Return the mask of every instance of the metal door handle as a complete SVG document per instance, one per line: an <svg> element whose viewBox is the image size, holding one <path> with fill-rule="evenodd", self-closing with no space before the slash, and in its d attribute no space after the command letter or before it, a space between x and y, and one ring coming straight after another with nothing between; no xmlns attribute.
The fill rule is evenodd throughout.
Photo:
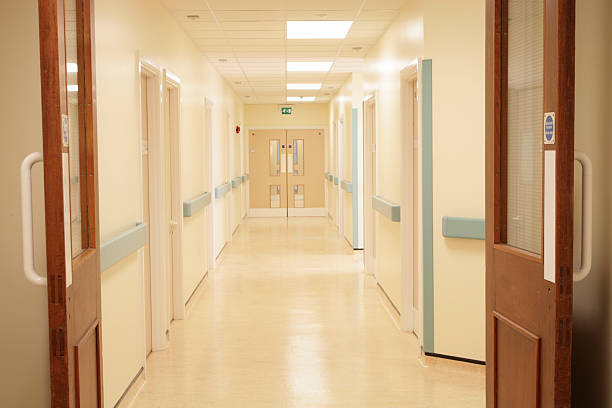
<svg viewBox="0 0 612 408"><path fill-rule="evenodd" d="M577 282L585 279L591 271L592 265L592 207L593 203L592 192L592 177L593 173L592 168L592 163L588 156L584 153L576 151L574 159L581 164L582 168L582 220L581 241L582 245L581 252L581 264L579 270L573 274L573 280Z"/></svg>
<svg viewBox="0 0 612 408"><path fill-rule="evenodd" d="M34 164L43 161L43 155L39 152L33 152L24 159L21 165L21 190L22 212L22 245L24 274L27 280L36 285L43 286L47 285L47 278L39 275L35 269L34 257L33 228L32 201L32 193L31 170Z"/></svg>

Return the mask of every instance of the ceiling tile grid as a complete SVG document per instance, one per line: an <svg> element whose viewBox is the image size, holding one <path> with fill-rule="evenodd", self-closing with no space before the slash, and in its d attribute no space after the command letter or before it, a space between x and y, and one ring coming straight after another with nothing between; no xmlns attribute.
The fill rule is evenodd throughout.
<svg viewBox="0 0 612 408"><path fill-rule="evenodd" d="M284 104L290 96L316 96L315 102L322 103L329 101L353 72L361 72L364 68L364 57L386 30L408 0L176 0L161 0L165 6L216 69L247 104ZM354 21L345 39L286 39L286 22L288 21ZM328 72L287 72L288 61L329 61L334 63ZM317 90L287 90L287 83L321 83L321 88Z"/></svg>

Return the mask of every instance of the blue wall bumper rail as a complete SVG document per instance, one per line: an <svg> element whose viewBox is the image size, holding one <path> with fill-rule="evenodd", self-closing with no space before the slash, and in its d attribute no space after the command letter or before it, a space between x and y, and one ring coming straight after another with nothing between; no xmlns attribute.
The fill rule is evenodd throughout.
<svg viewBox="0 0 612 408"><path fill-rule="evenodd" d="M342 180L340 185L343 190L349 193L353 193L353 184L351 181L343 180Z"/></svg>
<svg viewBox="0 0 612 408"><path fill-rule="evenodd" d="M236 177L237 178L233 178L231 181L232 188L237 188L242 182L242 177Z"/></svg>
<svg viewBox="0 0 612 408"><path fill-rule="evenodd" d="M333 181L335 185L339 185L339 178L335 176L333 177Z"/></svg>
<svg viewBox="0 0 612 408"><path fill-rule="evenodd" d="M389 219L393 222L400 222L401 218L401 212L400 205L385 199L377 195L372 198L372 205L375 210Z"/></svg>
<svg viewBox="0 0 612 408"><path fill-rule="evenodd" d="M212 195L210 192L206 192L188 201L183 202L183 217L190 217L210 204L212 200Z"/></svg>
<svg viewBox="0 0 612 408"><path fill-rule="evenodd" d="M215 198L221 198L225 195L230 191L231 191L231 182L227 182L215 187Z"/></svg>
<svg viewBox="0 0 612 408"><path fill-rule="evenodd" d="M442 220L442 232L444 237L451 238L457 238L481 240L485 240L485 220L478 218L472 218L450 217L444 216Z"/></svg>
<svg viewBox="0 0 612 408"><path fill-rule="evenodd" d="M330 173L327 174L328 181L333 182L334 178L334 176Z"/></svg>
<svg viewBox="0 0 612 408"><path fill-rule="evenodd" d="M148 227L146 223L138 223L132 228L114 237L101 245L100 254L101 270L104 271L116 264L141 248L148 243Z"/></svg>
<svg viewBox="0 0 612 408"><path fill-rule="evenodd" d="M241 179L244 184L248 179L248 176L249 175L245 174L241 176Z"/></svg>

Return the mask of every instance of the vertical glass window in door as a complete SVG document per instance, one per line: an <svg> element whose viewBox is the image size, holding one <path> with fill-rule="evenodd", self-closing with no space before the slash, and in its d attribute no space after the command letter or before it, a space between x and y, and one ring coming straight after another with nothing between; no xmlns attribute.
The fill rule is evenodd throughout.
<svg viewBox="0 0 612 408"><path fill-rule="evenodd" d="M542 230L542 139L543 113L543 33L544 9L543 0L508 0L507 34L507 76L504 80L507 84L506 101L507 117L502 147L506 170L504 179L506 192L506 227L504 233L507 244L536 254L541 254Z"/></svg>
<svg viewBox="0 0 612 408"><path fill-rule="evenodd" d="M274 139L269 141L269 160L270 176L279 176L281 169L280 146L280 140Z"/></svg>
<svg viewBox="0 0 612 408"><path fill-rule="evenodd" d="M270 208L281 208L281 186L279 185L270 185L269 191L270 197Z"/></svg>
<svg viewBox="0 0 612 408"><path fill-rule="evenodd" d="M294 139L293 162L293 175L300 176L304 175L304 139Z"/></svg>
<svg viewBox="0 0 612 408"><path fill-rule="evenodd" d="M304 185L302 184L297 184L293 186L294 200L294 207L297 208L305 208L305 202Z"/></svg>
<svg viewBox="0 0 612 408"><path fill-rule="evenodd" d="M76 257L82 252L87 243L87 224L86 213L81 209L86 206L86 191L81 183L87 181L80 178L81 168L84 164L80 159L80 147L82 121L80 117L81 106L80 102L84 94L81 78L83 70L79 63L79 57L77 39L77 15L76 0L65 0L65 24L67 91L68 150L67 163L63 164L69 167L71 234L72 256Z"/></svg>

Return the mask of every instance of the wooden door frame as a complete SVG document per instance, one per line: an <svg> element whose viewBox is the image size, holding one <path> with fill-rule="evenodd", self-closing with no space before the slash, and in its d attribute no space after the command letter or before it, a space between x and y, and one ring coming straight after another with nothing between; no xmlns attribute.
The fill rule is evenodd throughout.
<svg viewBox="0 0 612 408"><path fill-rule="evenodd" d="M174 319L181 320L185 318L185 302L183 298L184 275L183 274L183 233L184 225L182 191L181 185L182 175L182 160L180 126L181 114L181 81L179 77L168 70L164 68L163 73L163 80L164 88L170 88L168 99L164 102L175 108L170 110L170 122L169 131L171 170L171 177L172 213L176 219L172 220L177 222L176 231L173 235L172 244L173 249L172 256L169 262L172 266L172 281L173 304L169 306L173 309Z"/></svg>
<svg viewBox="0 0 612 408"><path fill-rule="evenodd" d="M376 215L371 202L368 196L374 196L372 174L373 170L372 165L373 148L376 138L376 110L378 98L377 91L365 96L363 101L364 121L364 259L366 272L371 275L376 276L377 273L376 260L372 255L369 243L376 242L375 228L376 220ZM366 129L365 123L371 107L374 113L372 120L373 121L371 129Z"/></svg>
<svg viewBox="0 0 612 408"><path fill-rule="evenodd" d="M419 276L419 272L413 269L413 253L420 259L422 254L415 248L413 240L413 232L415 228L420 231L420 222L415 226L413 222L414 212L419 212L419 208L414 209L414 178L413 144L414 134L413 101L414 90L411 82L419 79L419 72L418 59L400 71L401 152L403 156L401 174L401 209L403 213L400 222L401 268L401 306L400 321L402 330L409 332L417 331L415 322L422 320L418 318L418 311L413 308L414 275ZM419 125L417 139L421 140ZM420 118L416 117L417 122L420 123ZM419 196L417 202L421 201Z"/></svg>
<svg viewBox="0 0 612 408"><path fill-rule="evenodd" d="M163 131L163 107L161 102L162 94L162 69L150 60L141 56L138 60L137 72L139 80L142 73L147 77L148 143L149 167L149 184L150 240L149 244L151 261L151 315L152 351L158 351L167 348L168 340L166 332L168 328L167 322L166 285L164 247L165 249L165 223L163 205ZM142 170L140 170L140 194L139 215L141 222L144 216L143 187L143 179ZM144 287L144 251L140 251L141 269L141 278L143 290L143 317L145 304ZM138 157L139 168L142 169L142 161L143 145L139 142ZM142 128L139 123L139 140L142 140ZM142 114L143 105L139 101L139 114ZM141 91L140 79L138 85L139 95ZM146 360L146 346L145 348L145 362Z"/></svg>

